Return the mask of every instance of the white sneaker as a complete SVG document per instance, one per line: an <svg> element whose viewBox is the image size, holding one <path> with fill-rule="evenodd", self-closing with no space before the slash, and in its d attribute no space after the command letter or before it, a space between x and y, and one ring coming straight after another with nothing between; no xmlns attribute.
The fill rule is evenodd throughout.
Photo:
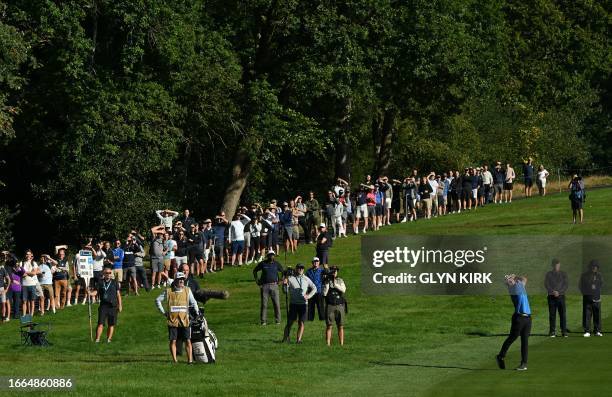
<svg viewBox="0 0 612 397"><path fill-rule="evenodd" d="M582 335L585 337L589 337L592 335L588 332L586 332Z"/></svg>
<svg viewBox="0 0 612 397"><path fill-rule="evenodd" d="M66 302L66 307L71 307L72 305L69 301L67 304Z"/></svg>
<svg viewBox="0 0 612 397"><path fill-rule="evenodd" d="M407 222L407 218L405 216L401 222L402 223L406 223Z"/></svg>
<svg viewBox="0 0 612 397"><path fill-rule="evenodd" d="M600 332L596 332L598 333L595 333L595 337L596 336L600 337L604 335Z"/></svg>

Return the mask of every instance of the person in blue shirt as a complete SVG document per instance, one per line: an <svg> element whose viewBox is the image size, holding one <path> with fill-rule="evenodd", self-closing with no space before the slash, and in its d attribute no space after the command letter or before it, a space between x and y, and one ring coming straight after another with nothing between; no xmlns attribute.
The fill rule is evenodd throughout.
<svg viewBox="0 0 612 397"><path fill-rule="evenodd" d="M498 365L500 369L505 369L505 357L508 350L512 343L520 336L521 338L521 364L515 369L520 371L527 370L528 348L528 339L530 335L531 327L532 323L530 306L525 286L528 279L524 276L518 276L513 274L506 276L505 281L509 291L510 296L514 306L514 312L512 318L510 334L504 342L500 351L496 357Z"/></svg>
<svg viewBox="0 0 612 397"><path fill-rule="evenodd" d="M318 257L314 257L312 261L312 267L306 272L306 276L313 282L316 287L316 293L308 300L308 314L307 321L313 321L315 316L315 307L318 312L318 317L320 321L325 320L325 312L322 291L323 286L322 283L323 273L324 269L320 265L320 260Z"/></svg>
<svg viewBox="0 0 612 397"><path fill-rule="evenodd" d="M123 280L123 261L125 253L122 247L122 243L120 239L115 239L115 248L112 250L114 258L113 267L113 279L116 280L119 286L119 292L121 289L121 283Z"/></svg>

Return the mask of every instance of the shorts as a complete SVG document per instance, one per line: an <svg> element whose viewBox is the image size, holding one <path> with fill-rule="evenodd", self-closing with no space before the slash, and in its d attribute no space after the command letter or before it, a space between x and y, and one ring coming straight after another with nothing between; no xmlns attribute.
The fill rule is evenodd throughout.
<svg viewBox="0 0 612 397"><path fill-rule="evenodd" d="M188 257L186 256L177 256L175 257L176 265L178 266L188 263Z"/></svg>
<svg viewBox="0 0 612 397"><path fill-rule="evenodd" d="M244 247L244 240L239 240L241 241L233 241L231 245L231 249L232 255L241 254L243 253Z"/></svg>
<svg viewBox="0 0 612 397"><path fill-rule="evenodd" d="M578 210L583 209L583 201L581 200L571 200L571 204L572 210Z"/></svg>
<svg viewBox="0 0 612 397"><path fill-rule="evenodd" d="M367 204L364 204L356 206L355 211L356 209L355 216L358 219L362 218L367 218L368 216L368 209Z"/></svg>
<svg viewBox="0 0 612 397"><path fill-rule="evenodd" d="M173 259L164 259L163 262L163 267L165 271L168 271L170 269L171 263Z"/></svg>
<svg viewBox="0 0 612 397"><path fill-rule="evenodd" d="M546 187L546 179L539 179L537 180L539 187L544 188Z"/></svg>
<svg viewBox="0 0 612 397"><path fill-rule="evenodd" d="M108 326L112 326L116 325L117 315L117 308L106 304L100 304L98 311L98 325L104 325L106 322Z"/></svg>
<svg viewBox="0 0 612 397"><path fill-rule="evenodd" d="M503 189L503 184L495 184L494 187L494 193L499 194L501 194Z"/></svg>
<svg viewBox="0 0 612 397"><path fill-rule="evenodd" d="M508 191L512 191L513 189L513 183L511 182L508 182L504 183L504 190Z"/></svg>
<svg viewBox="0 0 612 397"><path fill-rule="evenodd" d="M531 187L533 186L533 182L532 178L528 177L527 177L525 178L524 179L524 183L525 187Z"/></svg>
<svg viewBox="0 0 612 397"><path fill-rule="evenodd" d="M21 290L22 296L22 302L30 302L34 301L37 297L36 288L36 286L22 286L22 292Z"/></svg>
<svg viewBox="0 0 612 397"><path fill-rule="evenodd" d="M376 204L375 209L375 215L378 216L382 216L383 214L383 205L381 204Z"/></svg>
<svg viewBox="0 0 612 397"><path fill-rule="evenodd" d="M53 286L50 284L44 284L46 285L41 285L42 292L43 292L42 296L44 297L44 292L47 292L47 296L51 299L53 299L55 295L54 292Z"/></svg>
<svg viewBox="0 0 612 397"><path fill-rule="evenodd" d="M300 322L305 322L307 318L307 304L297 304L291 303L289 306L289 311L287 319L288 323L294 322L296 319Z"/></svg>
<svg viewBox="0 0 612 397"><path fill-rule="evenodd" d="M204 251L199 249L193 254L193 259L197 262L204 260Z"/></svg>
<svg viewBox="0 0 612 397"><path fill-rule="evenodd" d="M36 286L36 298L40 298L44 296L43 293L44 295L42 288L40 284L38 283Z"/></svg>
<svg viewBox="0 0 612 397"><path fill-rule="evenodd" d="M385 198L384 205L384 209L386 210L391 208L392 200L391 198Z"/></svg>
<svg viewBox="0 0 612 397"><path fill-rule="evenodd" d="M462 199L464 201L470 200L471 198L471 190L462 190L461 200Z"/></svg>
<svg viewBox="0 0 612 397"><path fill-rule="evenodd" d="M293 240L293 227L291 226L284 226L283 228L284 236L284 240Z"/></svg>
<svg viewBox="0 0 612 397"><path fill-rule="evenodd" d="M328 263L329 251L327 250L324 251L316 250L316 256L320 259L320 263L323 265L329 264Z"/></svg>
<svg viewBox="0 0 612 397"><path fill-rule="evenodd" d="M407 205L408 209L408 210L412 211L416 209L416 199L410 198L412 197L407 197L406 200Z"/></svg>
<svg viewBox="0 0 612 397"><path fill-rule="evenodd" d="M338 305L330 305L328 304L326 308L326 313L325 317L327 326L331 326L334 323L339 327L344 325L345 317L346 316L344 304Z"/></svg>
<svg viewBox="0 0 612 397"><path fill-rule="evenodd" d="M136 266L132 266L130 267L125 268L125 277L129 279L131 277L137 278Z"/></svg>
<svg viewBox="0 0 612 397"><path fill-rule="evenodd" d="M299 227L296 223L293 227L292 236L293 234L293 240L299 240Z"/></svg>
<svg viewBox="0 0 612 397"><path fill-rule="evenodd" d="M186 340L190 340L191 338L191 329L188 325L188 327L178 327L168 326L168 330L169 340L172 341L176 341L177 339Z"/></svg>
<svg viewBox="0 0 612 397"><path fill-rule="evenodd" d="M157 258L151 258L151 266L152 272L162 272L164 269L164 263L163 259Z"/></svg>
<svg viewBox="0 0 612 397"><path fill-rule="evenodd" d="M215 245L214 248L214 253L216 257L222 257L224 254L224 246L220 245Z"/></svg>
<svg viewBox="0 0 612 397"><path fill-rule="evenodd" d="M477 199L478 197L478 188L474 188L476 189L472 189L472 198Z"/></svg>
<svg viewBox="0 0 612 397"><path fill-rule="evenodd" d="M420 201L422 202L424 211L431 211L432 205L432 199L430 198L424 198Z"/></svg>
<svg viewBox="0 0 612 397"><path fill-rule="evenodd" d="M376 210L375 206L371 205L369 206L367 206L367 216L370 217L375 217L376 215Z"/></svg>
<svg viewBox="0 0 612 397"><path fill-rule="evenodd" d="M2 287L0 287L0 303L2 303L6 302L6 296L5 289Z"/></svg>
<svg viewBox="0 0 612 397"><path fill-rule="evenodd" d="M123 269L113 269L112 277L113 279L118 281L119 282L123 281Z"/></svg>
<svg viewBox="0 0 612 397"><path fill-rule="evenodd" d="M251 233L249 232L244 232L244 245L246 248L250 247L251 243Z"/></svg>
<svg viewBox="0 0 612 397"><path fill-rule="evenodd" d="M447 196L439 195L438 198L438 205L441 206L446 206L447 204Z"/></svg>

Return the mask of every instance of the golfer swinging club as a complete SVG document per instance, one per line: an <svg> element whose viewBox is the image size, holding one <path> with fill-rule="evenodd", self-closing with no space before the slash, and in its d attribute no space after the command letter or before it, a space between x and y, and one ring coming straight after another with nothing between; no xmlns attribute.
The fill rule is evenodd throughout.
<svg viewBox="0 0 612 397"><path fill-rule="evenodd" d="M496 357L498 365L500 369L505 369L505 356L510 346L520 335L521 339L521 364L515 369L521 371L527 370L528 348L528 339L530 334L532 322L529 302L525 287L527 280L526 276L517 276L513 274L505 276L505 282L508 288L515 310L512 318L510 334L504 342L500 351Z"/></svg>
<svg viewBox="0 0 612 397"><path fill-rule="evenodd" d="M190 288L185 287L185 274L177 271L175 280L168 280L171 284L171 288L166 288L156 300L156 305L161 314L165 316L167 320L169 335L169 346L173 362L177 363L176 350L176 345L177 339L185 340L188 361L189 365L193 363L191 342L191 332L189 318L188 306L194 308L196 315L199 315L199 308ZM165 310L162 302L166 301Z"/></svg>

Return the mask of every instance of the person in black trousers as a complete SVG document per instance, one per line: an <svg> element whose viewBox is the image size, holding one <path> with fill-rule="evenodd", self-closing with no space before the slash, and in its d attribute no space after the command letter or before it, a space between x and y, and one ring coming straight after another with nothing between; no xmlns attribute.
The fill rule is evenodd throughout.
<svg viewBox="0 0 612 397"><path fill-rule="evenodd" d="M512 343L520 336L521 338L521 364L515 369L521 371L527 370L528 348L528 339L530 335L532 322L529 302L525 287L527 280L526 276L517 276L513 274L506 276L505 281L507 286L515 309L512 318L510 334L504 342L500 351L496 357L497 363L500 369L505 369L505 357L508 350Z"/></svg>
<svg viewBox="0 0 612 397"><path fill-rule="evenodd" d="M567 274L559 269L561 265L559 259L552 259L552 265L553 269L546 274L545 279L545 287L548 294L547 298L549 310L549 337L556 337L556 313L559 312L561 332L563 337L567 337L565 296L568 286Z"/></svg>
<svg viewBox="0 0 612 397"><path fill-rule="evenodd" d="M580 281L580 289L583 296L583 319L584 337L591 337L591 316L593 319L593 334L596 336L602 336L601 329L601 289L603 285L603 279L601 274L599 271L599 263L595 260L590 261L590 270L582 274Z"/></svg>

